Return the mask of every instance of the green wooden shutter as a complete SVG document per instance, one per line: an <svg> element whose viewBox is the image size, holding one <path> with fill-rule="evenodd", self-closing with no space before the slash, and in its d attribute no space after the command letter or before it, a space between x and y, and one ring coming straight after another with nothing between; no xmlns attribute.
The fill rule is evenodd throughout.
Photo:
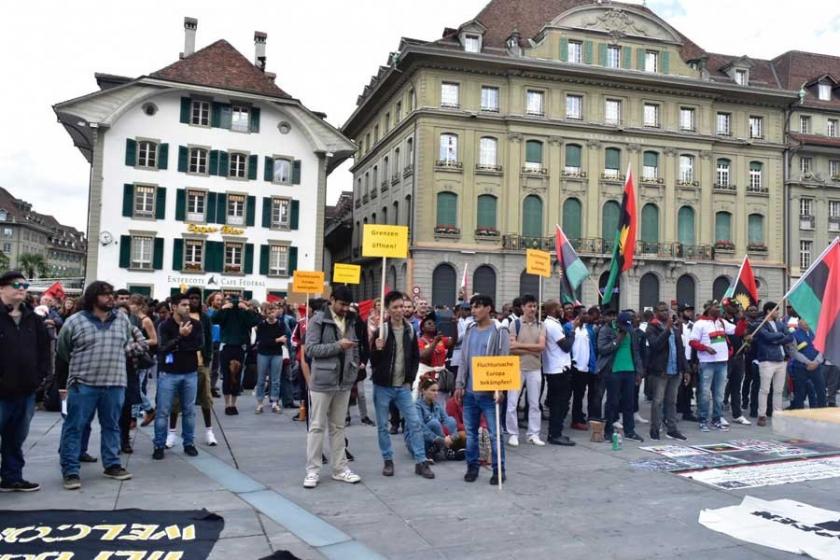
<svg viewBox="0 0 840 560"><path fill-rule="evenodd" d="M445 192L437 194L437 226L457 226L457 195L453 193Z"/></svg>
<svg viewBox="0 0 840 560"><path fill-rule="evenodd" d="M157 187L156 191L155 214L155 219L160 220L165 219L166 199L166 188L162 187Z"/></svg>
<svg viewBox="0 0 840 560"><path fill-rule="evenodd" d="M250 116L249 125L250 132L254 133L258 133L260 129L260 109L256 107L252 107Z"/></svg>
<svg viewBox="0 0 840 560"><path fill-rule="evenodd" d="M593 41L584 41L583 46L583 62L586 64L593 64Z"/></svg>
<svg viewBox="0 0 840 560"><path fill-rule="evenodd" d="M582 148L578 145L571 144L566 146L566 161L565 165L568 167L581 167L581 162Z"/></svg>
<svg viewBox="0 0 840 560"><path fill-rule="evenodd" d="M243 293L243 298L248 301L252 300L253 298L253 291L249 290L244 290Z"/></svg>
<svg viewBox="0 0 840 560"><path fill-rule="evenodd" d="M718 212L715 216L715 241L731 241L731 214L727 212Z"/></svg>
<svg viewBox="0 0 840 560"><path fill-rule="evenodd" d="M669 74L670 66L670 54L668 50L660 52L660 72L664 74Z"/></svg>
<svg viewBox="0 0 840 560"><path fill-rule="evenodd" d="M158 145L158 152L157 163L158 169L165 170L168 168L168 159L169 143L163 143Z"/></svg>
<svg viewBox="0 0 840 560"><path fill-rule="evenodd" d="M534 195L528 195L523 202L523 214L522 235L528 237L541 237L543 233L542 220L543 216L542 200L538 197Z"/></svg>
<svg viewBox="0 0 840 560"><path fill-rule="evenodd" d="M274 162L273 158L266 156L264 164L264 180L268 182L273 182L273 170Z"/></svg>
<svg viewBox="0 0 840 560"><path fill-rule="evenodd" d="M678 240L682 245L691 246L695 245L695 216L693 208L686 206L680 208L678 215Z"/></svg>
<svg viewBox="0 0 840 560"><path fill-rule="evenodd" d="M137 149L137 142L134 140L130 138L126 139L126 143L125 164L132 167L136 165Z"/></svg>
<svg viewBox="0 0 840 560"><path fill-rule="evenodd" d="M205 272L223 272L224 248L224 242L217 242L207 241L205 244Z"/></svg>
<svg viewBox="0 0 840 560"><path fill-rule="evenodd" d="M641 240L646 243L658 243L659 239L659 208L654 204L646 204L642 211Z"/></svg>
<svg viewBox="0 0 840 560"><path fill-rule="evenodd" d="M497 200L495 196L489 195L482 195L478 197L477 207L478 215L477 226L480 228L496 228L497 204Z"/></svg>
<svg viewBox="0 0 840 560"><path fill-rule="evenodd" d="M622 47L622 68L627 69L632 69L632 47Z"/></svg>
<svg viewBox="0 0 840 560"><path fill-rule="evenodd" d="M604 204L602 211L602 239L608 244L607 248L611 247L616 235L618 224L620 211L620 207L618 203L614 201L609 201Z"/></svg>
<svg viewBox="0 0 840 560"><path fill-rule="evenodd" d="M613 169L617 170L620 169L620 150L616 148L607 148L605 152L605 169Z"/></svg>
<svg viewBox="0 0 840 560"><path fill-rule="evenodd" d="M298 258L298 248L294 246L290 246L288 249L288 276L292 277L294 272L297 268Z"/></svg>
<svg viewBox="0 0 840 560"><path fill-rule="evenodd" d="M567 38L561 38L560 43L560 59L564 62L568 62L568 44L569 42Z"/></svg>
<svg viewBox="0 0 840 560"><path fill-rule="evenodd" d="M260 245L260 253L259 274L264 275L268 275L269 271L270 245Z"/></svg>
<svg viewBox="0 0 840 560"><path fill-rule="evenodd" d="M122 215L125 217L133 217L134 199L134 184L124 184L123 202Z"/></svg>
<svg viewBox="0 0 840 560"><path fill-rule="evenodd" d="M216 223L224 225L226 224L227 210L226 202L227 202L225 193L217 193L216 216Z"/></svg>
<svg viewBox="0 0 840 560"><path fill-rule="evenodd" d="M207 193L206 204L206 222L209 224L216 223L217 199L217 194L211 192Z"/></svg>
<svg viewBox="0 0 840 560"><path fill-rule="evenodd" d="M526 162L531 163L535 163L542 164L543 160L543 146L542 142L534 140L530 140L526 142Z"/></svg>
<svg viewBox="0 0 840 560"><path fill-rule="evenodd" d="M131 250L131 237L123 234L120 238L120 244L119 267L124 268L130 268Z"/></svg>
<svg viewBox="0 0 840 560"><path fill-rule="evenodd" d="M256 202L256 196L248 196L246 200L246 226L251 227L255 226Z"/></svg>
<svg viewBox="0 0 840 560"><path fill-rule="evenodd" d="M172 270L175 271L181 271L183 268L183 262L184 240L177 238L173 240L173 247Z"/></svg>
<svg viewBox="0 0 840 560"><path fill-rule="evenodd" d="M170 288L170 297L175 295L178 294L182 293L180 288L178 287L174 287Z"/></svg>
<svg viewBox="0 0 840 560"><path fill-rule="evenodd" d="M249 243L245 243L244 260L244 272L247 274L253 274L254 249L254 245Z"/></svg>
<svg viewBox="0 0 840 560"><path fill-rule="evenodd" d="M607 44L603 43L598 43L598 63L600 66L607 67Z"/></svg>
<svg viewBox="0 0 840 560"><path fill-rule="evenodd" d="M292 170L292 184L301 184L301 167L302 163L301 160L294 160Z"/></svg>
<svg viewBox="0 0 840 560"><path fill-rule="evenodd" d="M213 102L211 106L211 127L221 127L221 119L222 103Z"/></svg>
<svg viewBox="0 0 840 560"><path fill-rule="evenodd" d="M178 172L187 172L188 168L189 152L187 146L179 146L178 151Z"/></svg>
<svg viewBox="0 0 840 560"><path fill-rule="evenodd" d="M176 189L176 198L175 219L179 221L185 221L186 205L186 189Z"/></svg>
<svg viewBox="0 0 840 560"><path fill-rule="evenodd" d="M227 104L222 104L221 109L219 127L226 129L230 129L232 125L232 109L231 105Z"/></svg>
<svg viewBox="0 0 840 560"><path fill-rule="evenodd" d="M154 237L153 254L153 270L162 270L163 266L164 248L164 238Z"/></svg>
<svg viewBox="0 0 840 560"><path fill-rule="evenodd" d="M257 180L258 155L251 155L248 157L247 170L247 176L249 180Z"/></svg>
<svg viewBox="0 0 840 560"><path fill-rule="evenodd" d="M213 176L219 175L219 150L210 150L209 161L209 174Z"/></svg>
<svg viewBox="0 0 840 560"><path fill-rule="evenodd" d="M272 199L269 197L263 197L262 202L262 227L267 228L271 228L271 221Z"/></svg>
<svg viewBox="0 0 840 560"><path fill-rule="evenodd" d="M229 154L225 151L219 151L219 156L218 175L224 177L228 177L230 172L229 165Z"/></svg>
<svg viewBox="0 0 840 560"><path fill-rule="evenodd" d="M182 123L189 124L191 115L191 99L188 97L182 97L180 105L180 122Z"/></svg>
<svg viewBox="0 0 840 560"><path fill-rule="evenodd" d="M298 200L292 200L290 206L290 230L297 230L299 227L299 213L300 213Z"/></svg>
<svg viewBox="0 0 840 560"><path fill-rule="evenodd" d="M764 217L760 214L750 214L748 217L748 242L751 244L759 244L764 243Z"/></svg>
<svg viewBox="0 0 840 560"><path fill-rule="evenodd" d="M646 151L643 155L643 165L647 167L658 167L658 153L654 152Z"/></svg>
<svg viewBox="0 0 840 560"><path fill-rule="evenodd" d="M642 48L636 48L637 58L637 70L645 70L645 63L646 49Z"/></svg>
<svg viewBox="0 0 840 560"><path fill-rule="evenodd" d="M580 201L575 198L569 198L564 203L563 208L562 227L567 238L574 240L581 238L582 227L581 220L582 209Z"/></svg>

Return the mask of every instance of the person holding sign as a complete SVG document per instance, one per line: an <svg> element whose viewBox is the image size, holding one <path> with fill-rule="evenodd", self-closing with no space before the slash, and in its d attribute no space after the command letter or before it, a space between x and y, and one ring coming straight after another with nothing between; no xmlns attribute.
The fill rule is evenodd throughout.
<svg viewBox="0 0 840 560"><path fill-rule="evenodd" d="M470 324L464 335L462 346L461 364L458 371L456 382L455 398L463 404L463 413L465 429L467 434L467 471L463 479L468 482L474 482L479 476L479 448L478 431L481 414L486 418L492 447L493 474L490 480L490 485L498 485L500 473L502 481L506 480L504 461L504 449L497 449L496 418L496 403L502 400L501 392L477 392L473 390L471 375L472 358L479 356L507 356L510 352L510 340L507 328L496 324L491 317L494 302L488 295L476 294L471 298L470 303L474 323ZM499 466L499 454L502 458Z"/></svg>
<svg viewBox="0 0 840 560"><path fill-rule="evenodd" d="M308 379L311 404L309 414L310 422L307 440L307 473L303 484L305 488L315 488L319 482L325 429L329 424L331 449L330 457L334 480L355 484L361 481L360 477L349 469L346 453L345 422L351 389L358 376L359 351L354 324L355 316L346 313L354 297L347 286L335 286L332 291L329 308L314 314L306 327L305 352L312 360Z"/></svg>
<svg viewBox="0 0 840 560"><path fill-rule="evenodd" d="M405 421L405 439L415 459L415 474L431 480L435 477L427 460L422 428L412 396L411 388L418 371L419 361L419 350L413 326L404 318L404 295L399 292L392 291L384 298L384 307L389 314L389 319L383 322L383 326L374 333L375 341L371 349L371 363L373 367L374 403L377 418L379 447L384 461L383 476L394 476L393 452L387 424L390 404L394 402Z"/></svg>

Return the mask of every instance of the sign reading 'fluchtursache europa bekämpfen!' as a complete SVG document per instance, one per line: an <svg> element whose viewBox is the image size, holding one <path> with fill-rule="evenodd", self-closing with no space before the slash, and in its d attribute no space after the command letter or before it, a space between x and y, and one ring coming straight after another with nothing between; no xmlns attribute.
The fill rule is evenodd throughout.
<svg viewBox="0 0 840 560"><path fill-rule="evenodd" d="M471 358L473 391L496 391L519 390L521 386L520 371L520 356L482 356Z"/></svg>
<svg viewBox="0 0 840 560"><path fill-rule="evenodd" d="M323 293L324 285L324 273L321 271L308 271L294 270L292 291L297 293L312 294L319 294Z"/></svg>

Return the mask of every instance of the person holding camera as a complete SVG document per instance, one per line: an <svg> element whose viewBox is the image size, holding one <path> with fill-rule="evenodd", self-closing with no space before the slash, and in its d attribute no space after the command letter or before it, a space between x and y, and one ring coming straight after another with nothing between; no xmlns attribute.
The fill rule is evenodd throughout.
<svg viewBox="0 0 840 560"><path fill-rule="evenodd" d="M225 415L237 415L236 402L238 397L242 390L242 376L245 365L245 354L250 341L251 330L262 321L258 313L252 311L247 302L241 301L238 293L230 296L220 310L211 317L212 323L220 325L220 365L223 381L222 385L225 402Z"/></svg>
<svg viewBox="0 0 840 560"><path fill-rule="evenodd" d="M597 344L598 358L596 366L599 373L605 380L607 396L606 409L605 441L610 442L614 428L613 424L617 421L621 411L623 418L624 438L641 442L645 440L635 432L634 403L635 387L642 377L643 367L640 352L640 341L637 333L633 326L633 315L629 312L623 310L615 321L605 323L599 331ZM618 411L620 401L622 410Z"/></svg>

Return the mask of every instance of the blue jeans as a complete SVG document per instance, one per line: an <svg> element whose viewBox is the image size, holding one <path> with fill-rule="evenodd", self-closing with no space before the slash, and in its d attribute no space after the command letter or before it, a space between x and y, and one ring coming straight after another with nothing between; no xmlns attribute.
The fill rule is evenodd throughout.
<svg viewBox="0 0 840 560"><path fill-rule="evenodd" d="M635 421L634 414L636 390L636 372L632 371L608 372L605 381L607 398L605 410L606 416L605 434L611 437L614 430L613 425L619 418L621 412L623 429L625 434L635 433Z"/></svg>
<svg viewBox="0 0 840 560"><path fill-rule="evenodd" d="M494 471L498 471L498 453L496 447L496 404L492 394L477 393L466 391L463 397L463 419L467 438L466 451L466 457L468 468L473 469L479 469L479 444L478 431L482 413L486 420L490 436L492 456L492 463ZM502 471L505 471L505 451L502 445Z"/></svg>
<svg viewBox="0 0 840 560"><path fill-rule="evenodd" d="M379 447L384 460L393 460L393 452L388 424L389 412L389 407L392 402L396 405L405 421L406 442L417 464L427 461L421 425L413 399L410 387L406 385L398 387L385 387L374 384L374 405L376 411Z"/></svg>
<svg viewBox="0 0 840 560"><path fill-rule="evenodd" d="M804 408L804 402L807 395L810 408L821 408L826 406L826 387L823 366L820 366L811 372L803 368L795 368L791 369L791 377L794 383L794 396L791 404L791 408L796 409L800 409Z"/></svg>
<svg viewBox="0 0 840 560"><path fill-rule="evenodd" d="M453 438L457 437L458 433L457 427L457 423L454 418L448 416L443 424L437 419L430 419L425 425L426 430L423 431L424 442L427 454L431 447L431 446L437 438L445 438L446 434L444 431L444 427ZM408 446L408 441L405 442Z"/></svg>
<svg viewBox="0 0 840 560"><path fill-rule="evenodd" d="M725 388L727 381L728 362L724 361L700 363L700 368L698 382L698 413L700 424L707 424L710 420L718 422L723 414L723 400ZM708 410L713 403L711 419Z"/></svg>
<svg viewBox="0 0 840 560"><path fill-rule="evenodd" d="M166 440L169 418L172 409L173 401L176 395L181 403L182 419L182 437L184 447L194 445L195 419L195 402L197 391L197 373L174 373L158 372L156 403L157 409L154 426L154 448L163 448Z"/></svg>
<svg viewBox="0 0 840 560"><path fill-rule="evenodd" d="M269 399L272 404L278 402L280 395L281 376L283 367L283 355L271 355L257 354L257 371L256 398L259 404L263 402L265 395L265 383L267 375L270 379L270 384Z"/></svg>
<svg viewBox="0 0 840 560"><path fill-rule="evenodd" d="M102 465L105 469L121 465L118 454L120 447L120 432L119 423L125 395L125 387L105 386L92 386L76 383L67 390L67 414L62 427L60 450L60 461L63 475L78 475L83 433L95 411L98 415L100 426L100 437Z"/></svg>
<svg viewBox="0 0 840 560"><path fill-rule="evenodd" d="M22 481L22 471L25 464L22 447L28 434L31 420L34 414L35 396L34 393L27 396L0 398L0 462L0 480L9 483Z"/></svg>

